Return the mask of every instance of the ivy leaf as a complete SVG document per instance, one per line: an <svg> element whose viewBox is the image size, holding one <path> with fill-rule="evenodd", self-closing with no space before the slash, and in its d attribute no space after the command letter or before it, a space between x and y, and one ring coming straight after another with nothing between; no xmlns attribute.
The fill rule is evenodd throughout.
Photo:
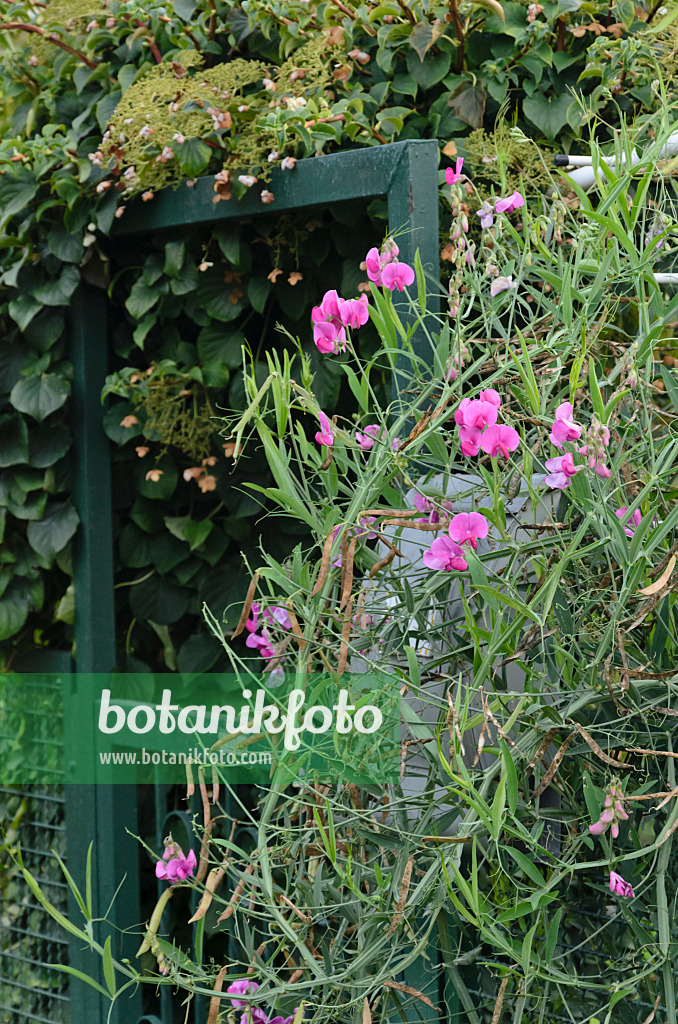
<svg viewBox="0 0 678 1024"><path fill-rule="evenodd" d="M188 541L191 552L201 546L213 529L213 523L207 519L202 521L189 521L185 524L184 531L186 541Z"/></svg>
<svg viewBox="0 0 678 1024"><path fill-rule="evenodd" d="M144 316L159 300L168 290L168 283L163 281L149 285L140 277L133 286L125 303L126 308L132 317L137 320L141 320Z"/></svg>
<svg viewBox="0 0 678 1024"><path fill-rule="evenodd" d="M9 639L21 629L27 617L30 605L30 600L24 589L16 582L8 587L0 601L0 641Z"/></svg>
<svg viewBox="0 0 678 1024"><path fill-rule="evenodd" d="M202 633L198 633L189 637L182 645L178 652L177 659L177 668L180 673L206 672L210 670L218 659L222 649L216 638Z"/></svg>
<svg viewBox="0 0 678 1024"><path fill-rule="evenodd" d="M65 379L54 374L44 374L27 377L15 384L10 393L10 402L14 408L40 422L63 405L67 400L70 390L70 385Z"/></svg>
<svg viewBox="0 0 678 1024"><path fill-rule="evenodd" d="M28 444L29 462L32 467L45 468L53 465L67 453L71 442L70 433L66 427L52 424L41 424L32 427L28 437Z"/></svg>
<svg viewBox="0 0 678 1024"><path fill-rule="evenodd" d="M63 549L74 534L80 521L75 508L68 502L52 505L46 515L39 521L29 522L27 529L28 540L34 550L44 558L51 560L55 554Z"/></svg>
<svg viewBox="0 0 678 1024"><path fill-rule="evenodd" d="M482 127L486 101L486 94L483 84L477 80L475 82L463 83L451 94L448 104L455 110L458 117L476 130Z"/></svg>
<svg viewBox="0 0 678 1024"><path fill-rule="evenodd" d="M77 267L68 264L63 270L60 277L55 280L48 281L37 287L33 293L36 300L44 305L53 306L61 306L68 305L69 301L80 281L80 275Z"/></svg>
<svg viewBox="0 0 678 1024"><path fill-rule="evenodd" d="M211 150L201 139L193 138L176 147L176 154L181 170L187 177L192 178L201 174L209 164L212 154Z"/></svg>
<svg viewBox="0 0 678 1024"><path fill-rule="evenodd" d="M23 332L28 343L41 352L45 352L62 336L64 329L64 315L60 310L46 308L27 325Z"/></svg>
<svg viewBox="0 0 678 1024"><path fill-rule="evenodd" d="M266 277L252 277L248 284L247 293L250 303L255 311L259 313L263 313L269 293L271 289L271 281Z"/></svg>
<svg viewBox="0 0 678 1024"><path fill-rule="evenodd" d="M47 243L51 252L62 262L78 264L82 258L84 250L83 243L80 235L67 231L63 225L56 225L50 229L47 238Z"/></svg>
<svg viewBox="0 0 678 1024"><path fill-rule="evenodd" d="M450 68L452 53L447 50L436 55L429 56L425 61L419 60L413 51L408 54L407 63L409 74L423 89L428 89L442 80L447 74Z"/></svg>
<svg viewBox="0 0 678 1024"><path fill-rule="evenodd" d="M410 36L410 44L422 63L428 50L433 44L434 40L433 33L433 26L427 21L423 21L417 23L414 27Z"/></svg>
<svg viewBox="0 0 678 1024"><path fill-rule="evenodd" d="M184 261L185 249L185 244L180 241L171 241L166 244L165 249L164 273L168 276L172 277L176 277L181 269Z"/></svg>
<svg viewBox="0 0 678 1024"><path fill-rule="evenodd" d="M544 96L523 99L523 113L547 138L553 140L559 132L568 122L567 112L573 101L571 94L564 94L559 96L546 98Z"/></svg>
<svg viewBox="0 0 678 1024"><path fill-rule="evenodd" d="M0 468L28 462L28 432L25 421L22 417L11 414L0 416Z"/></svg>
<svg viewBox="0 0 678 1024"><path fill-rule="evenodd" d="M30 295L24 293L9 302L9 314L23 332L31 321L42 308L42 304Z"/></svg>
<svg viewBox="0 0 678 1024"><path fill-rule="evenodd" d="M214 325L203 329L198 337L197 346L198 359L202 365L204 382L209 386L219 387L228 384L230 377L230 370L237 368L242 364L242 353L241 348L245 340L240 332L226 331L220 325Z"/></svg>
<svg viewBox="0 0 678 1024"><path fill-rule="evenodd" d="M236 284L229 286L224 284L223 271L215 274L205 273L198 287L197 292L198 299L208 315L217 320L226 322L236 319L243 310L245 303L244 296L241 289Z"/></svg>
<svg viewBox="0 0 678 1024"><path fill-rule="evenodd" d="M24 169L11 173L7 170L11 165L5 163L6 172L0 178L0 211L2 211L2 224L6 223L14 214L25 211L38 190L38 182L34 174Z"/></svg>
<svg viewBox="0 0 678 1024"><path fill-rule="evenodd" d="M156 573L152 577L131 587L129 602L132 613L137 619L150 620L160 625L169 625L179 620L188 610L190 603L192 592L178 586Z"/></svg>

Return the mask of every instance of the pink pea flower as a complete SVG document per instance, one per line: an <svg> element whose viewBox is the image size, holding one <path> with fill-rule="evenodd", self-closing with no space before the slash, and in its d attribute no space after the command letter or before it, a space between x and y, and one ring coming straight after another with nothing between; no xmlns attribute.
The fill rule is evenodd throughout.
<svg viewBox="0 0 678 1024"><path fill-rule="evenodd" d="M489 526L485 517L481 513L473 512L471 513L459 513L452 518L449 525L448 532L451 539L460 545L467 543L475 550L477 549L477 540L487 538Z"/></svg>
<svg viewBox="0 0 678 1024"><path fill-rule="evenodd" d="M428 568L436 570L453 571L463 571L467 569L468 565L464 557L462 548L450 538L445 535L433 541L430 549L423 552L423 564Z"/></svg>
<svg viewBox="0 0 678 1024"><path fill-rule="evenodd" d="M590 469L594 470L597 475L602 478L610 478L612 474L610 470L604 462L605 454L603 449L584 445L577 450L579 454L587 456Z"/></svg>
<svg viewBox="0 0 678 1024"><path fill-rule="evenodd" d="M267 631L263 628L260 636L257 632L251 632L245 642L246 646L251 649L258 650L259 654L266 660L270 660L274 655L275 651Z"/></svg>
<svg viewBox="0 0 678 1024"><path fill-rule="evenodd" d="M245 628L250 632L254 632L257 630L259 621L260 605L258 602L253 602L250 611L250 616L245 623Z"/></svg>
<svg viewBox="0 0 678 1024"><path fill-rule="evenodd" d="M342 301L335 288L326 292L319 306L313 307L311 316L314 323L323 321L334 320L340 325L340 310Z"/></svg>
<svg viewBox="0 0 678 1024"><path fill-rule="evenodd" d="M507 276L497 276L492 282L490 288L491 297L493 297L505 291L517 289L517 282L513 281L512 275Z"/></svg>
<svg viewBox="0 0 678 1024"><path fill-rule="evenodd" d="M288 610L285 608L278 606L271 606L263 611L263 618L272 622L287 630L291 629L291 622Z"/></svg>
<svg viewBox="0 0 678 1024"><path fill-rule="evenodd" d="M622 897L634 898L635 894L631 884L625 881L622 876L611 870L609 884L611 892Z"/></svg>
<svg viewBox="0 0 678 1024"><path fill-rule="evenodd" d="M556 414L550 437L551 442L557 447L562 448L565 441L566 442L578 440L581 436L583 428L573 420L573 407L572 403L567 402L561 404L556 410Z"/></svg>
<svg viewBox="0 0 678 1024"><path fill-rule="evenodd" d="M364 293L358 300L354 299L342 301L339 314L342 325L355 329L364 325L369 320L369 310L367 297Z"/></svg>
<svg viewBox="0 0 678 1024"><path fill-rule="evenodd" d="M455 184L463 177L462 173L463 161L463 157L458 157L455 165L455 169L447 168L445 172L445 179L447 184L451 186Z"/></svg>
<svg viewBox="0 0 678 1024"><path fill-rule="evenodd" d="M488 426L495 424L497 420L498 408L494 400L490 401L484 398L474 399L464 398L455 412L455 423L460 426L474 427L481 430ZM498 397L496 392L492 393Z"/></svg>
<svg viewBox="0 0 678 1024"><path fill-rule="evenodd" d="M567 452L567 454L547 460L545 466L550 472L545 478L545 482L549 488L556 489L565 489L570 486L570 479L584 468L581 466L575 466L572 454Z"/></svg>
<svg viewBox="0 0 678 1024"><path fill-rule="evenodd" d="M492 388L481 390L479 397L482 401L490 403L492 405L497 409L499 409L501 405L501 397L497 391Z"/></svg>
<svg viewBox="0 0 678 1024"><path fill-rule="evenodd" d="M456 354L449 360L446 372L445 379L452 382L456 380L459 374L459 370L464 368L464 361Z"/></svg>
<svg viewBox="0 0 678 1024"><path fill-rule="evenodd" d="M485 230L491 228L493 224L494 209L486 200L477 212L477 215L480 219L481 229Z"/></svg>
<svg viewBox="0 0 678 1024"><path fill-rule="evenodd" d="M383 286L393 291L397 288L399 292L403 291L404 287L409 287L413 282L415 277L415 273L412 267L403 262L391 262L384 267L381 274Z"/></svg>
<svg viewBox="0 0 678 1024"><path fill-rule="evenodd" d="M589 831L595 835L602 835L610 824L612 837L616 839L619 834L619 821L628 820L629 816L624 807L624 795L622 787L617 779L610 783L604 802L604 808L601 813L598 821L589 826Z"/></svg>
<svg viewBox="0 0 678 1024"><path fill-rule="evenodd" d="M334 440L333 425L327 416L321 411L319 411L320 431L316 432L315 439L318 444L330 447L334 444Z"/></svg>
<svg viewBox="0 0 678 1024"><path fill-rule="evenodd" d="M520 437L518 433L514 428L504 425L492 425L485 430L480 438L479 447L493 458L500 454L508 460L509 452L518 448L520 443Z"/></svg>
<svg viewBox="0 0 678 1024"><path fill-rule="evenodd" d="M356 439L363 451L369 451L374 447L375 441L386 431L378 424L372 424L365 427L363 432L356 431Z"/></svg>
<svg viewBox="0 0 678 1024"><path fill-rule="evenodd" d="M335 323L331 322L314 323L314 341L318 350L323 354L328 354L344 350L347 341L344 329L343 327L337 327Z"/></svg>
<svg viewBox="0 0 678 1024"><path fill-rule="evenodd" d="M459 428L460 442L460 449L462 454L468 457L476 456L478 454L480 447L481 430L475 427L463 425Z"/></svg>
<svg viewBox="0 0 678 1024"><path fill-rule="evenodd" d="M197 864L196 856L192 849L186 858L179 847L175 845L169 845L163 855L163 860L156 862L156 878L174 883L184 881L187 877L192 876Z"/></svg>
<svg viewBox="0 0 678 1024"><path fill-rule="evenodd" d="M253 994L259 988L259 984L247 978L242 978L235 981L227 988L226 993L232 996ZM232 1005L236 1008L244 1008L248 1006L248 1002L240 999L231 998Z"/></svg>
<svg viewBox="0 0 678 1024"><path fill-rule="evenodd" d="M634 530L629 527L633 524L636 527L640 525L642 515L639 509L635 510L632 516L628 518L624 521L624 517L628 511L628 507L623 506L616 510L615 515L619 518L623 520L624 522L624 531L627 536L632 537L634 536Z"/></svg>
<svg viewBox="0 0 678 1024"><path fill-rule="evenodd" d="M365 267L367 274L369 280L381 287L383 283L382 276L383 268L397 258L400 249L392 239L387 239L382 248L381 252L374 246L368 253L365 260Z"/></svg>
<svg viewBox="0 0 678 1024"><path fill-rule="evenodd" d="M495 206L496 213L509 213L524 206L525 202L524 198L519 192L514 191L510 196L496 201Z"/></svg>

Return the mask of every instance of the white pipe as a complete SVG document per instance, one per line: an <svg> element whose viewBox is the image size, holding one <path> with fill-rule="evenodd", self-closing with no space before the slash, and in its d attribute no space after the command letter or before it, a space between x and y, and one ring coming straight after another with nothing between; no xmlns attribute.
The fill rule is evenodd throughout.
<svg viewBox="0 0 678 1024"><path fill-rule="evenodd" d="M658 284L678 284L678 273L653 273L655 280Z"/></svg>
<svg viewBox="0 0 678 1024"><path fill-rule="evenodd" d="M592 165L594 159L590 156L573 156L568 158L571 165L578 169L564 174L586 191L595 184L595 176ZM678 132L667 139L658 156L659 159L666 159L678 154ZM605 163L612 168L616 167L617 161L616 155L601 156L600 161ZM631 161L632 166L636 166L643 158L633 151ZM625 155L621 155L621 165L625 164Z"/></svg>

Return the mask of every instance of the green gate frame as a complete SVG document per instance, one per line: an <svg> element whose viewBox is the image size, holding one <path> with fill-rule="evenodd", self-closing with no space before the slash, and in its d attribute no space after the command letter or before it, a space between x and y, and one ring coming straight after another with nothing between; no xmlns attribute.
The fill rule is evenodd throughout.
<svg viewBox="0 0 678 1024"><path fill-rule="evenodd" d="M214 203L213 176L200 178L192 189L164 190L149 204L130 206L123 220L115 222L112 239L186 227L213 224L360 199L387 198L389 230L397 235L402 260L411 263L418 248L425 273L433 285L428 311L438 312L439 258L438 205L438 143L434 140L410 140L299 161L293 171L273 170L270 187L276 198L273 207L261 204L260 189L251 189L242 200ZM74 446L74 500L81 522L74 559L76 671L80 674L115 670L115 629L110 446L102 427L101 392L107 371L107 313L105 292L82 284L76 293L70 313L74 375L72 403ZM138 923L138 906L128 896L139 891L138 845L121 827L136 831L137 817L135 794L123 785L79 786L66 786L67 855L71 872L79 883L83 877L87 846L95 840L92 885L95 896L95 917L105 916L120 880L126 875L124 897L115 902L107 920L121 931ZM70 991L72 1021L105 1024L109 1003L92 988L73 980ZM140 992L116 1003L109 1024L143 1024ZM71 966L85 972L92 969L93 956L73 938L69 952ZM405 297L395 297L402 320L412 323L413 315ZM415 352L423 356L425 339L414 333ZM408 973L408 982L420 988L415 964ZM134 950L125 948L124 955L133 956ZM77 919L77 906L70 908Z"/></svg>

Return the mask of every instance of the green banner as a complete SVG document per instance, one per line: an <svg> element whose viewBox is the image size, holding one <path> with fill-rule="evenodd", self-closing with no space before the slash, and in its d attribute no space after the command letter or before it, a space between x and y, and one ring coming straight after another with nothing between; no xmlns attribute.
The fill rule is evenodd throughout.
<svg viewBox="0 0 678 1024"><path fill-rule="evenodd" d="M175 783L198 778L203 770L230 783L287 784L295 780L344 781L365 785L395 782L398 778L400 746L399 688L392 676L344 673L338 680L325 676L202 674L68 674L8 673L0 676L0 784L6 786L39 783Z"/></svg>

